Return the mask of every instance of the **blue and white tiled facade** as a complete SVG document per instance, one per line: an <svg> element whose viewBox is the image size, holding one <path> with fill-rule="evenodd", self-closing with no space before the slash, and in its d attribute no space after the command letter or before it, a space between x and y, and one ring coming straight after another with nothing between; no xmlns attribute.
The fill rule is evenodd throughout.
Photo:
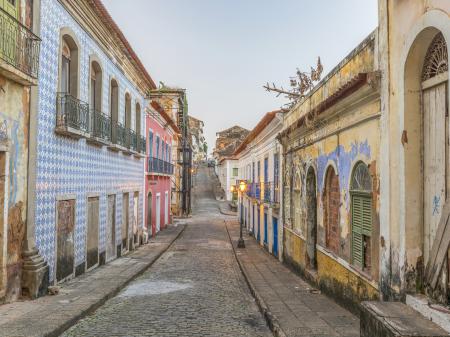
<svg viewBox="0 0 450 337"><path fill-rule="evenodd" d="M41 0L41 46L39 84L39 106L37 135L36 192L35 233L38 249L50 266L50 281L54 280L55 271L56 221L56 212L57 198L69 195L76 196L75 226L74 233L75 265L77 266L85 261L86 250L87 198L92 195L98 195L100 199L99 252L105 252L106 245L107 195L116 194L116 242L118 246L121 241L122 203L122 193L130 191L130 232L133 224L134 192L139 192L138 227L143 228L143 183L144 159L108 150L105 146L99 147L87 143L85 139L75 140L55 133L56 115L56 95L58 91L58 79L60 32L62 27L68 27L74 32L79 43L80 62L79 87L79 99L88 103L89 91L89 83L90 55L95 55L100 59L103 73L102 94L102 109L104 113L109 113L109 80L114 77L119 85L119 121L124 122L125 91L130 92L132 99L132 125L134 125L134 111L137 101L142 108L146 102L144 96L104 52L90 35L86 33L57 0ZM145 120L142 114L141 121ZM142 124L141 135L144 129Z"/></svg>

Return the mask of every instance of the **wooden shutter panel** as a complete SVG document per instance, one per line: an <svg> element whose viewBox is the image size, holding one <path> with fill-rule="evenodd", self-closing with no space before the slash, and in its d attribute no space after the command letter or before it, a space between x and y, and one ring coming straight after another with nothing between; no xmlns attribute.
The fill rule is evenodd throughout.
<svg viewBox="0 0 450 337"><path fill-rule="evenodd" d="M370 237L372 232L372 202L371 197L359 195L353 195L352 198L352 263L360 267L363 267L364 255L363 239L363 235Z"/></svg>
<svg viewBox="0 0 450 337"><path fill-rule="evenodd" d="M363 215L362 198L355 194L352 198L352 263L361 267L363 259L362 252L363 251L362 246L363 244L362 239Z"/></svg>

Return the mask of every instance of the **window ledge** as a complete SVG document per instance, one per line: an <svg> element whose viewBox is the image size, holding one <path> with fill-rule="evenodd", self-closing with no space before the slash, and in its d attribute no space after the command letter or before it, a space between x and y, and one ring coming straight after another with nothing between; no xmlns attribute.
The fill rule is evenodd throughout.
<svg viewBox="0 0 450 337"><path fill-rule="evenodd" d="M21 84L25 86L36 86L38 83L38 79L32 77L24 73L8 63L4 61L0 58L0 74L11 80Z"/></svg>
<svg viewBox="0 0 450 337"><path fill-rule="evenodd" d="M336 254L317 244L316 245L316 249L328 257L334 260L349 271L355 274L371 285L373 287L379 291L379 287L377 282L373 279L371 275L369 275L363 271L352 265L349 262L338 256Z"/></svg>
<svg viewBox="0 0 450 337"><path fill-rule="evenodd" d="M91 144L93 145L102 146L110 146L111 144L111 142L101 138L95 137L88 137L86 141Z"/></svg>
<svg viewBox="0 0 450 337"><path fill-rule="evenodd" d="M67 126L59 126L55 127L55 133L59 134L60 135L66 136L77 139L84 138L90 138L90 134L86 132Z"/></svg>

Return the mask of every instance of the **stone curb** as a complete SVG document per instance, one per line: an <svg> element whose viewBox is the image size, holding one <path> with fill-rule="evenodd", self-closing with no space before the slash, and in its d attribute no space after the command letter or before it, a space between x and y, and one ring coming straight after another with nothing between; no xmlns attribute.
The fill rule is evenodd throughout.
<svg viewBox="0 0 450 337"><path fill-rule="evenodd" d="M127 279L101 298L99 298L97 302L91 305L85 309L79 314L70 318L64 323L58 327L49 332L43 335L46 337L55 337L59 336L64 332L74 325L80 320L92 313L100 307L109 299L113 297L129 284L129 283L142 274L156 262L173 244L181 235L188 225L184 224L183 227L168 244L165 248L161 250L158 254L154 256L152 260L150 261L139 270L135 273L129 277ZM133 256L128 255L129 258Z"/></svg>
<svg viewBox="0 0 450 337"><path fill-rule="evenodd" d="M233 244L231 236L229 231L227 222L225 221L225 225L235 258L244 277L252 295L254 297L257 304L260 310L268 325L275 337L287 337L287 334L283 331L277 318L274 314L272 314L262 297L257 291L246 270L243 264L240 260L237 254L235 246Z"/></svg>
<svg viewBox="0 0 450 337"><path fill-rule="evenodd" d="M237 213L235 212L227 211L222 209L221 205L219 202L218 209L219 207L219 211L222 215L233 216L237 216Z"/></svg>

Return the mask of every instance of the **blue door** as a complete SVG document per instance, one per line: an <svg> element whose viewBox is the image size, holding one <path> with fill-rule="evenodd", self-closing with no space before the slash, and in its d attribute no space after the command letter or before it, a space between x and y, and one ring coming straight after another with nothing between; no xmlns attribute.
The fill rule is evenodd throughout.
<svg viewBox="0 0 450 337"><path fill-rule="evenodd" d="M252 220L252 228L253 236L255 236L255 208L252 204L252 211L253 215Z"/></svg>
<svg viewBox="0 0 450 337"><path fill-rule="evenodd" d="M260 242L260 212L258 208L257 214L258 212L258 217L257 232L257 241Z"/></svg>
<svg viewBox="0 0 450 337"><path fill-rule="evenodd" d="M264 213L264 244L267 244L268 242L268 217L267 213Z"/></svg>
<svg viewBox="0 0 450 337"><path fill-rule="evenodd" d="M278 219L274 217L273 218L273 244L272 249L273 255L274 255L278 257Z"/></svg>

